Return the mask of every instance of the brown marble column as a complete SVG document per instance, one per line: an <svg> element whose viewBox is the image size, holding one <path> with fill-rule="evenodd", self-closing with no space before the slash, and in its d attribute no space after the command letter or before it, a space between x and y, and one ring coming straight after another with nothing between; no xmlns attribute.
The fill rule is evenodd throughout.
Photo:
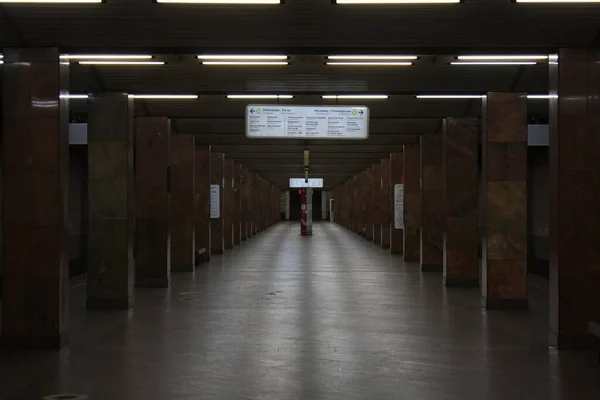
<svg viewBox="0 0 600 400"><path fill-rule="evenodd" d="M381 175L381 163L373 164L373 196L374 218L374 226L373 243L377 245L381 245L381 235L382 213L382 198Z"/></svg>
<svg viewBox="0 0 600 400"><path fill-rule="evenodd" d="M224 250L224 176L225 162L223 153L211 153L211 186L216 185L218 186L219 194L219 218L211 218L210 227L211 225L211 250L212 254L223 254ZM211 204L211 209L217 206Z"/></svg>
<svg viewBox="0 0 600 400"><path fill-rule="evenodd" d="M171 139L171 207L170 216L171 270L175 272L190 272L194 271L195 262L194 258L195 250L194 224L195 186L195 143L193 134L172 134Z"/></svg>
<svg viewBox="0 0 600 400"><path fill-rule="evenodd" d="M204 250L203 259L208 261L211 257L210 194L211 172L211 151L210 146L203 145L196 137L195 145L194 174L195 187L194 188L194 227L195 249L199 251Z"/></svg>
<svg viewBox="0 0 600 400"><path fill-rule="evenodd" d="M586 348L592 345L592 337L588 331L589 320L600 324L600 248L598 244L600 236L600 158L598 154L600 147L600 51L596 49L562 49L559 53L559 65L551 56L550 63L550 82L551 92L559 97L551 99L550 110L550 223L549 228L550 242L550 344L561 348Z"/></svg>
<svg viewBox="0 0 600 400"><path fill-rule="evenodd" d="M422 271L443 271L443 234L444 230L443 199L443 138L441 134L428 134L421 134L420 146L421 150L421 206L420 259Z"/></svg>
<svg viewBox="0 0 600 400"><path fill-rule="evenodd" d="M479 186L478 169L479 121L474 118L448 118L444 120L443 130L444 172L444 203L445 227L443 249L444 282L446 286L479 286L478 229L478 214Z"/></svg>
<svg viewBox="0 0 600 400"><path fill-rule="evenodd" d="M373 200L373 171L372 167L366 169L364 173L365 174L364 197L366 205L366 221L365 225L366 229L366 239L373 242L373 220L374 208L372 198Z"/></svg>
<svg viewBox="0 0 600 400"><path fill-rule="evenodd" d="M134 169L135 191L135 243L134 248L135 270L135 285L142 287L170 287L170 245L169 222L170 200L169 190L170 148L170 121L163 117L144 117L135 119L135 165Z"/></svg>
<svg viewBox="0 0 600 400"><path fill-rule="evenodd" d="M234 222L234 245L241 245L241 230L242 226L241 219L242 214L241 203L241 188L242 166L236 163L234 166L234 206L233 210Z"/></svg>
<svg viewBox="0 0 600 400"><path fill-rule="evenodd" d="M392 254L403 254L403 228L396 225L396 216L395 189L396 185L403 185L403 154L399 152L397 153L392 153L390 160L390 187L391 223L390 248Z"/></svg>
<svg viewBox="0 0 600 400"><path fill-rule="evenodd" d="M242 168L240 183L241 205L240 215L241 227L241 240L246 241L248 237L249 228L248 227L248 171L246 168Z"/></svg>
<svg viewBox="0 0 600 400"><path fill-rule="evenodd" d="M390 185L390 159L386 158L381 161L381 194L382 198L381 205L382 212L381 213L382 217L381 224L381 247L385 249L390 249L390 240L391 208Z"/></svg>
<svg viewBox="0 0 600 400"><path fill-rule="evenodd" d="M420 262L420 244L421 210L420 183L421 178L420 171L420 145L412 144L410 145L405 145L403 153L404 158L403 162L404 168L404 190L405 194L404 201L404 261L409 262Z"/></svg>
<svg viewBox="0 0 600 400"><path fill-rule="evenodd" d="M134 210L133 139L133 101L126 94L118 93L114 94L107 93L97 95L89 99L88 126L88 242L87 307L93 309L127 309L133 305L133 289L134 269L133 254L135 215Z"/></svg>
<svg viewBox="0 0 600 400"><path fill-rule="evenodd" d="M353 231L358 234L362 233L361 232L360 221L360 207L361 209L360 200L359 178L356 174L352 179L352 210L353 208L352 217L352 223Z"/></svg>
<svg viewBox="0 0 600 400"><path fill-rule="evenodd" d="M233 160L226 159L224 162L224 180L223 191L224 213L223 217L224 231L224 249L233 249L233 228L235 207L234 203L233 180L234 165Z"/></svg>
<svg viewBox="0 0 600 400"><path fill-rule="evenodd" d="M483 148L482 157L484 195L482 204L483 220L482 244L483 248L482 281L484 306L489 309L528 309L527 266L527 101L525 93L489 93L483 103Z"/></svg>
<svg viewBox="0 0 600 400"><path fill-rule="evenodd" d="M2 343L9 346L29 348L58 349L68 343L69 277L68 271L69 253L67 206L69 157L68 138L68 100L59 96L68 93L69 67L59 63L58 49L21 49L6 49L4 61L3 93L2 220L2 262L3 284L2 315Z"/></svg>

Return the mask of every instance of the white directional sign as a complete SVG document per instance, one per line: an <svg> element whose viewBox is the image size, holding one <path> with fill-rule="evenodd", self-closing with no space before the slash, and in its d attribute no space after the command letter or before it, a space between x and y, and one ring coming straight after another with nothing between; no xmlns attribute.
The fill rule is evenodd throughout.
<svg viewBox="0 0 600 400"><path fill-rule="evenodd" d="M220 185L210 185L210 219L216 219L220 218Z"/></svg>
<svg viewBox="0 0 600 400"><path fill-rule="evenodd" d="M309 178L308 180L308 184L305 179L306 178L290 178L289 185L290 183L290 188L322 188L323 186L323 179L321 178Z"/></svg>
<svg viewBox="0 0 600 400"><path fill-rule="evenodd" d="M247 105L246 110L246 136L250 138L281 138L292 139L296 138L325 139L367 139L369 135L369 108L365 106L300 106L278 105Z"/></svg>

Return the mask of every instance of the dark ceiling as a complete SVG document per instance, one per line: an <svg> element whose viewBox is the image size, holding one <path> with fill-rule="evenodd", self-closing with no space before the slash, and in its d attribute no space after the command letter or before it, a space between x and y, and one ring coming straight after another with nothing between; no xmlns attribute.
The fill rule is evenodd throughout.
<svg viewBox="0 0 600 400"><path fill-rule="evenodd" d="M167 64L163 66L95 66L71 65L71 93L110 91L135 93L198 94L199 100L176 101L136 100L136 115L165 116L172 118L175 132L195 133L208 144L245 164L282 188L286 188L288 178L302 176L302 151L306 142L293 140L251 140L244 137L244 110L247 100L227 100L225 94L294 94L294 99L280 101L287 104L333 104L320 98L321 94L389 94L388 100L359 101L371 108L371 137L365 142L311 141L311 175L325 178L325 185L330 188L392 151L400 150L403 144L417 142L419 133L440 131L441 118L449 116L480 116L480 100L423 100L414 98L414 94L483 93L490 91L520 91L536 94L548 93L548 68L545 62L532 66L449 66L455 55L481 53L526 54L549 54L561 47L586 47L600 44L600 5L515 4L508 0L467 0L457 5L349 6L334 5L330 0L286 0L285 4L274 6L222 6L157 4L149 0L108 0L104 4L74 6L0 5L0 47L21 46L56 46L64 53L150 53ZM416 54L420 57L411 67L336 67L324 65L326 54ZM285 54L290 56L290 65L275 67L240 67L202 66L194 56L203 53L236 54ZM529 120L544 122L547 117L547 101L529 101ZM86 120L86 101L72 100L72 118Z"/></svg>

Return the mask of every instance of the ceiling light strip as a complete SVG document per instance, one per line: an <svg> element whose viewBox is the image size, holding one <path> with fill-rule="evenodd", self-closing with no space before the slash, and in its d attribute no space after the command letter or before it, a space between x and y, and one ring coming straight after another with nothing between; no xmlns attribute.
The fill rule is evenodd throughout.
<svg viewBox="0 0 600 400"><path fill-rule="evenodd" d="M370 5L383 4L441 4L460 3L461 0L336 0L336 4L344 4L348 5L361 4L365 5L366 4Z"/></svg>
<svg viewBox="0 0 600 400"><path fill-rule="evenodd" d="M281 4L281 0L157 0L158 3L183 4L211 4L232 5L237 4L250 5L273 4Z"/></svg>
<svg viewBox="0 0 600 400"><path fill-rule="evenodd" d="M600 1L600 0L516 0L517 3L575 3L573 4L580 3L599 3Z"/></svg>
<svg viewBox="0 0 600 400"><path fill-rule="evenodd" d="M485 95L477 94L462 94L458 95L416 95L415 97L418 99L480 99L485 97Z"/></svg>
<svg viewBox="0 0 600 400"><path fill-rule="evenodd" d="M547 94L528 94L527 97L527 99L538 100L545 100L558 98L558 95L554 94L555 95Z"/></svg>
<svg viewBox="0 0 600 400"><path fill-rule="evenodd" d="M288 61L203 61L202 63L203 65L234 66L277 66L288 65Z"/></svg>
<svg viewBox="0 0 600 400"><path fill-rule="evenodd" d="M502 66L500 65L506 66L529 65L535 65L538 63L534 61L466 61L462 62L461 60L456 62L451 62L451 65L456 65L463 66L467 65L474 66Z"/></svg>
<svg viewBox="0 0 600 400"><path fill-rule="evenodd" d="M411 66L413 62L327 62L327 65L336 66Z"/></svg>
<svg viewBox="0 0 600 400"><path fill-rule="evenodd" d="M197 58L201 60L219 60L223 61L248 60L248 61L255 60L287 60L289 56L283 55L198 55Z"/></svg>
<svg viewBox="0 0 600 400"><path fill-rule="evenodd" d="M536 60L544 60L548 59L548 55L462 55L457 57L458 60L485 61L487 60L492 61L510 61L523 60L527 61Z"/></svg>
<svg viewBox="0 0 600 400"><path fill-rule="evenodd" d="M117 54L62 54L59 59L78 60L147 60L152 59L153 55L139 55Z"/></svg>
<svg viewBox="0 0 600 400"><path fill-rule="evenodd" d="M86 94L66 94L62 95L62 93L59 97L59 98L76 99L88 99L90 95Z"/></svg>
<svg viewBox="0 0 600 400"><path fill-rule="evenodd" d="M228 100L229 99L291 99L295 96L291 95L227 95Z"/></svg>
<svg viewBox="0 0 600 400"><path fill-rule="evenodd" d="M165 100L187 100L198 99L199 95L177 94L130 94L129 96L134 99L145 99L152 100L150 99Z"/></svg>
<svg viewBox="0 0 600 400"><path fill-rule="evenodd" d="M0 3L8 3L19 4L17 3L26 4L95 4L102 3L103 0L0 0Z"/></svg>
<svg viewBox="0 0 600 400"><path fill-rule="evenodd" d="M419 56L409 55L333 55L326 58L332 60L416 60Z"/></svg>
<svg viewBox="0 0 600 400"><path fill-rule="evenodd" d="M109 66L111 65L115 66L136 65L148 66L157 65L163 65L166 63L162 61L117 61L95 60L91 60L87 61L78 61L78 64L85 65L105 65Z"/></svg>
<svg viewBox="0 0 600 400"><path fill-rule="evenodd" d="M371 100L384 99L388 99L389 95L323 95L322 98L324 99L335 100L356 99Z"/></svg>

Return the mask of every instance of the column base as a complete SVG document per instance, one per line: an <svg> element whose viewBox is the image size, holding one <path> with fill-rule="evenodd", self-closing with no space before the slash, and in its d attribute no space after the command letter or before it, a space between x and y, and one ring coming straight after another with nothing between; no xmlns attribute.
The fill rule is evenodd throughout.
<svg viewBox="0 0 600 400"><path fill-rule="evenodd" d="M405 253L403 255L403 261L406 262L411 262L411 263L420 261L420 257L419 256L409 255Z"/></svg>
<svg viewBox="0 0 600 400"><path fill-rule="evenodd" d="M444 277L444 285L447 287L459 287L470 288L479 287L479 278L456 278Z"/></svg>
<svg viewBox="0 0 600 400"><path fill-rule="evenodd" d="M129 309L133 307L133 297L129 297L127 298L88 298L86 301L86 306L88 310L114 310L123 309L121 310Z"/></svg>
<svg viewBox="0 0 600 400"><path fill-rule="evenodd" d="M179 273L194 272L195 268L192 262L191 265L171 265L171 272L174 273Z"/></svg>
<svg viewBox="0 0 600 400"><path fill-rule="evenodd" d="M211 252L211 254L216 255L223 255L224 253L224 251L222 250L217 250L219 249L215 250L213 249Z"/></svg>
<svg viewBox="0 0 600 400"><path fill-rule="evenodd" d="M442 272L443 270L443 266L439 264L421 264L421 271L424 272Z"/></svg>
<svg viewBox="0 0 600 400"><path fill-rule="evenodd" d="M225 250L232 250L234 247L233 246L229 247L231 246L227 246L226 245Z"/></svg>
<svg viewBox="0 0 600 400"><path fill-rule="evenodd" d="M482 303L483 307L489 310L529 310L529 299L500 299L482 298Z"/></svg>
<svg viewBox="0 0 600 400"><path fill-rule="evenodd" d="M135 286L138 287L149 287L166 288L170 287L170 278L137 278Z"/></svg>
<svg viewBox="0 0 600 400"><path fill-rule="evenodd" d="M549 332L549 345L558 349L571 350L592 350L597 349L600 343L600 339L590 334L580 334L576 335L570 334L557 334L553 332Z"/></svg>
<svg viewBox="0 0 600 400"><path fill-rule="evenodd" d="M399 255L403 255L403 250L399 249L391 249L391 254Z"/></svg>
<svg viewBox="0 0 600 400"><path fill-rule="evenodd" d="M69 341L68 333L63 333L54 335L42 336L18 335L3 333L0 338L2 346L20 349L47 350L59 350L67 345Z"/></svg>
<svg viewBox="0 0 600 400"><path fill-rule="evenodd" d="M388 244L382 244L381 247L383 249L390 249L390 245Z"/></svg>

